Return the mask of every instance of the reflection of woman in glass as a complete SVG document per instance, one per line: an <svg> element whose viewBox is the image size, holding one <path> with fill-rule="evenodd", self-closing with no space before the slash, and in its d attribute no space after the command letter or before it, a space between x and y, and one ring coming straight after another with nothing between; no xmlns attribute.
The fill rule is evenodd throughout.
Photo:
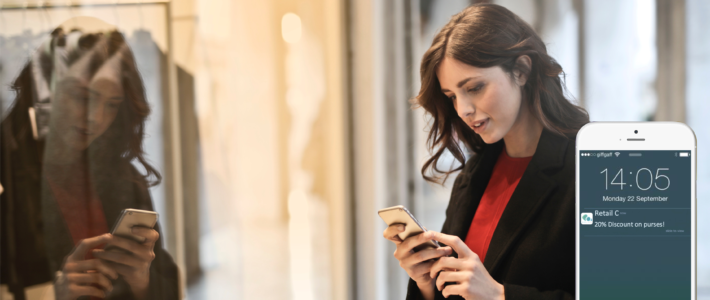
<svg viewBox="0 0 710 300"><path fill-rule="evenodd" d="M15 260L8 272L14 275L8 282L16 295L23 287L48 278L33 273L54 274L54 287L58 299L75 299L83 295L114 299L174 299L178 297L177 270L169 255L162 249L159 229L133 227L133 235L145 237L142 243L107 233L124 208L153 210L147 187L160 181L160 175L144 160L142 148L144 124L149 112L144 89L134 58L122 35L116 31L93 34L74 32L64 35L61 30L55 30L52 41L46 45L48 56L34 60L24 68L14 84L18 97L11 112L3 123L3 133L11 133L3 141L4 157L18 157L23 163L15 165L12 171L3 170L3 183L10 181L9 193L2 194L15 204L21 201L30 202L15 206L32 209L18 209L14 222L2 230L12 234L3 240L3 253L7 250L10 256L3 256L3 261ZM33 133L42 132L41 122L26 118L28 109L36 101L38 78L45 78L51 94L51 109L45 141L35 141L29 128L34 125ZM103 250L107 246L116 246L118 250ZM26 226L36 229L30 232L19 227ZM134 164L144 169L145 175L138 171ZM28 233L34 235L28 238L22 236Z"/></svg>
<svg viewBox="0 0 710 300"><path fill-rule="evenodd" d="M575 284L575 180L575 138L577 131L590 120L585 110L569 102L563 94L562 69L547 53L544 43L531 27L507 9L497 5L472 5L453 17L435 37L431 46L422 59L421 74L422 86L416 101L433 117L429 139L433 157L425 163L422 173L427 180L436 180L426 175L429 170L446 174L461 170L455 181L441 233L429 232L401 241L396 234L404 229L402 225L392 225L383 234L397 245L395 256L411 278L407 299L461 299L573 299ZM454 171L441 171L435 167L446 149L464 165ZM432 238L447 245L438 249L431 248L413 253L412 248ZM467 161L459 143L474 153Z"/></svg>

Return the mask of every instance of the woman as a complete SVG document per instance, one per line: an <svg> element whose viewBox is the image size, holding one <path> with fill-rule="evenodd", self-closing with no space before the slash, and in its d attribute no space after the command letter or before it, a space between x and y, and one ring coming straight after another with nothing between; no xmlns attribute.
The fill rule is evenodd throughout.
<svg viewBox="0 0 710 300"><path fill-rule="evenodd" d="M147 187L160 183L160 174L145 161L142 146L145 121L149 114L144 88L133 56L122 34L116 31L87 34L76 31L65 34L60 27L21 72L13 86L17 92L17 99L11 112L3 123L3 183L8 191L2 195L4 208L11 207L2 214L14 214L3 226L3 267L8 276L4 279L17 299L24 298L24 287L53 279L56 299L76 299L83 296L116 299L178 299L177 268L167 252L162 249L159 229L133 227L133 234L145 238L143 243L107 233L124 208L154 210ZM117 251L103 250L109 246L121 248ZM134 164L145 170L145 175L138 171Z"/></svg>
<svg viewBox="0 0 710 300"><path fill-rule="evenodd" d="M403 225L393 225L384 230L384 237L396 243L397 249L394 255L411 278L407 299L438 299L451 296L469 299L573 299L575 280L574 211L575 207L574 154L576 133L589 119L585 110L569 102L563 94L562 69L547 53L544 43L531 27L510 11L498 5L482 4L471 6L453 17L441 30L422 59L421 70L422 87L415 101L434 118L428 141L434 154L424 165L421 172L426 180L435 181L437 177L426 175L429 170L443 174L444 178L455 171L461 170L455 181L441 234L432 231L401 241L396 234L404 230ZM463 164L458 169L443 171L436 168L437 162L447 149ZM447 246L436 249L430 248L413 254L412 248L430 239L437 240ZM460 143L473 153L467 161Z"/></svg>

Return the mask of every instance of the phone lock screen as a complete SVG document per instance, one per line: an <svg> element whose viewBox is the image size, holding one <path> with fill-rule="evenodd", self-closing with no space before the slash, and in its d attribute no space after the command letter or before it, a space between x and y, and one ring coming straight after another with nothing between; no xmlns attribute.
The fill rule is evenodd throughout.
<svg viewBox="0 0 710 300"><path fill-rule="evenodd" d="M579 262L579 294L581 299L691 299L691 151L615 151L580 151L579 161Z"/></svg>

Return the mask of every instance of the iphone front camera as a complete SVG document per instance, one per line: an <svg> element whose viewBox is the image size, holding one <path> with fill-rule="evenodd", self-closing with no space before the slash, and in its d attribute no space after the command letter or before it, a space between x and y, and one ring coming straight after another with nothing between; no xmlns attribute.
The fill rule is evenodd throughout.
<svg viewBox="0 0 710 300"><path fill-rule="evenodd" d="M637 134L638 132L638 130L635 130L634 133Z"/></svg>

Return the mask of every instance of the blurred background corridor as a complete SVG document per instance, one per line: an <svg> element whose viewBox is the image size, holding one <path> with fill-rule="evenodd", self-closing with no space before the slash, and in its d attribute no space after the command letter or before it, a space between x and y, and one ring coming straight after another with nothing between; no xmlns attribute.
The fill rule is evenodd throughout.
<svg viewBox="0 0 710 300"><path fill-rule="evenodd" d="M18 96L10 86L33 54L59 25L89 31L106 31L114 27L123 34L134 55L151 111L146 120L143 142L146 160L164 177L161 183L148 189L162 229L162 244L179 268L179 292L187 299L405 299L408 276L391 256L395 247L381 236L386 224L375 214L379 208L404 204L431 230L441 229L453 178L438 186L424 181L419 170L429 154L425 145L428 121L422 109L412 109L409 100L419 92L419 63L435 34L455 14L477 1L459 0L140 0L65 0L28 1L0 0L0 113L5 120ZM710 219L702 217L710 214L710 83L710 0L500 0L487 2L503 5L524 19L543 37L549 52L564 69L569 98L587 109L592 121L675 121L687 123L696 133L698 144L697 186L698 208L697 278L699 299L710 299ZM26 287L28 299L53 299L51 283ZM0 286L0 299L12 299L6 284Z"/></svg>

